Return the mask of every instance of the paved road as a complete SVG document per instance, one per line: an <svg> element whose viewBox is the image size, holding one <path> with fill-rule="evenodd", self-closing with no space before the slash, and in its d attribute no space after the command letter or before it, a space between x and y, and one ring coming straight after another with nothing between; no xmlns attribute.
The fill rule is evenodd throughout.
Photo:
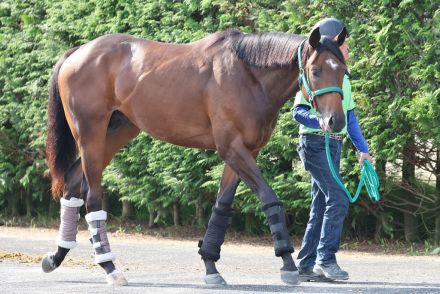
<svg viewBox="0 0 440 294"><path fill-rule="evenodd" d="M92 250L86 230L79 233L79 246L69 253L70 261L52 273L46 274L42 272L38 260L46 251L55 249L54 241L56 236L56 231L52 230L13 228L0 227L0 293L190 293L219 293L223 294L238 293L440 293L440 257L436 256L418 257L377 255L362 253L352 253L340 252L338 256L340 265L350 273L350 280L346 282L320 283L303 283L299 286L286 286L279 280L279 269L281 261L274 257L272 247L228 244L222 248L222 257L217 266L229 285L212 287L203 284L204 266L197 253L196 242L159 239L151 237L120 234L113 234L110 238L113 252L117 255L117 266L124 271L129 283L127 287L110 287L105 284L103 271L92 263ZM6 254L12 252L20 253L13 256Z"/></svg>

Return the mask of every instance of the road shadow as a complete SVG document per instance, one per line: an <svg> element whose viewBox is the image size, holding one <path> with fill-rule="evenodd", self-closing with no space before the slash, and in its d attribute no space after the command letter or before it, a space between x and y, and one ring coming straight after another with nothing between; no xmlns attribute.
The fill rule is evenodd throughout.
<svg viewBox="0 0 440 294"><path fill-rule="evenodd" d="M336 284L345 285L343 284L352 285L382 285L389 286L410 287L427 287L440 288L440 283L404 283L400 282L396 283L390 282L373 282L367 281L363 282L343 281L331 281L333 282L328 282L328 284Z"/></svg>
<svg viewBox="0 0 440 294"><path fill-rule="evenodd" d="M351 293L355 292L370 293L440 293L440 284L410 283L397 283L375 282L333 282L329 283L303 283L298 286L279 285L249 284L217 285L192 284L180 283L131 283L126 287L141 288L164 288L204 290L208 292L211 290L234 293L239 291L244 292L256 293L260 292L271 293L293 293L297 292L304 293Z"/></svg>

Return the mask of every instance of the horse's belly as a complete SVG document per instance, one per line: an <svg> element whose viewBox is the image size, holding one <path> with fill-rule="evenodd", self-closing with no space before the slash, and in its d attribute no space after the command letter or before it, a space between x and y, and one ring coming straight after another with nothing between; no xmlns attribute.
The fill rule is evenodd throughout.
<svg viewBox="0 0 440 294"><path fill-rule="evenodd" d="M153 137L166 142L181 146L198 148L207 149L215 149L214 141L210 130L188 125L183 124L170 126L169 124L158 126L154 124L142 124L141 130L147 133Z"/></svg>
<svg viewBox="0 0 440 294"><path fill-rule="evenodd" d="M202 108L195 106L191 108L187 106L176 103L164 103L167 99L157 100L146 99L142 105L132 106L128 109L124 110L124 106L120 109L136 126L153 137L163 141L182 146L209 149L215 149L211 126L207 117L202 111Z"/></svg>

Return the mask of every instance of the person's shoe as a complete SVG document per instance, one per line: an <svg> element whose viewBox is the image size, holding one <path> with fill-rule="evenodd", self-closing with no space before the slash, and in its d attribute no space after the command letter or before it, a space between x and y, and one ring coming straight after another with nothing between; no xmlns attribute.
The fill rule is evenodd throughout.
<svg viewBox="0 0 440 294"><path fill-rule="evenodd" d="M340 268L338 264L334 263L332 264L326 265L322 265L316 264L313 269L314 274L322 275L329 279L336 280L348 280L349 278L349 274L345 271Z"/></svg>
<svg viewBox="0 0 440 294"><path fill-rule="evenodd" d="M304 269L299 269L299 278L301 282L307 282L316 281L314 282L323 281L328 281L328 280L324 275L320 275L314 272L312 267Z"/></svg>

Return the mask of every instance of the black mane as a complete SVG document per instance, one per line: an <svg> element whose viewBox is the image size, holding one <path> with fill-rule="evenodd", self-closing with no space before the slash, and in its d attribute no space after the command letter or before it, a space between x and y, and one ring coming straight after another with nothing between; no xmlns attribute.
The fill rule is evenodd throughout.
<svg viewBox="0 0 440 294"><path fill-rule="evenodd" d="M272 32L268 33L261 33L247 34L234 31L229 38L229 46L236 55L242 60L251 65L262 68L279 67L292 67L297 58L297 49L300 44L305 38L305 37L293 34Z"/></svg>
<svg viewBox="0 0 440 294"><path fill-rule="evenodd" d="M292 34L275 32L247 34L231 29L228 33L228 47L242 60L248 64L254 66L261 68L282 67L292 67L297 61L297 51L302 41L307 39L303 36ZM322 37L318 45L317 50L318 54L326 50L332 52L341 62L345 63L342 53L336 43L332 40L326 37ZM308 44L304 44L305 50Z"/></svg>

